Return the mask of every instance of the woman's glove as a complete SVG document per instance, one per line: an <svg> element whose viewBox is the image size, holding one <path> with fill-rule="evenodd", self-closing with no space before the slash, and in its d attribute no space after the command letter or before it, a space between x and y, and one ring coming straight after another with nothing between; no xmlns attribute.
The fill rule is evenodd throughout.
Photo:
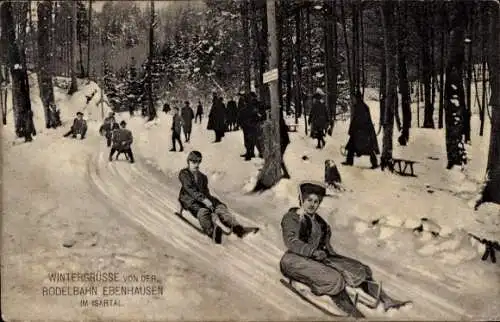
<svg viewBox="0 0 500 322"><path fill-rule="evenodd" d="M312 255L313 259L314 259L318 261L323 261L327 256L326 252L322 250L315 250Z"/></svg>

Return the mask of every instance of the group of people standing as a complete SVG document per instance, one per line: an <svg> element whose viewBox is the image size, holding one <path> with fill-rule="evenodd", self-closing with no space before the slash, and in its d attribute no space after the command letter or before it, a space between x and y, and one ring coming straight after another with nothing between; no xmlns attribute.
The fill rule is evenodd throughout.
<svg viewBox="0 0 500 322"><path fill-rule="evenodd" d="M373 169L378 167L377 155L380 154L376 133L372 121L368 106L364 103L362 94L358 91L351 94L351 118L348 131L349 139L346 148L346 159L342 164L348 166L352 166L354 162L354 156L360 157L365 155L370 157L370 161ZM316 148L321 149L326 145L324 138L329 130L331 132L331 112L322 100L322 94L316 93L313 97L313 102L308 121L311 126L311 137L318 140Z"/></svg>

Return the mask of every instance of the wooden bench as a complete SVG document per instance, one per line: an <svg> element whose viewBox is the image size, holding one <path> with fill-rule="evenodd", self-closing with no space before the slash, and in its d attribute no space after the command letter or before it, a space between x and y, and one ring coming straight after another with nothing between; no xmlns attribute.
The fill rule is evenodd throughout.
<svg viewBox="0 0 500 322"><path fill-rule="evenodd" d="M288 132L297 132L297 128L299 124L287 124L288 130Z"/></svg>
<svg viewBox="0 0 500 322"><path fill-rule="evenodd" d="M392 159L393 165L393 169L396 169L395 165L397 165L397 170L396 170L399 174L404 175L415 176L414 174L414 170L413 165L419 162L415 161L407 160L404 159L394 158ZM407 169L409 169L411 173L407 173Z"/></svg>

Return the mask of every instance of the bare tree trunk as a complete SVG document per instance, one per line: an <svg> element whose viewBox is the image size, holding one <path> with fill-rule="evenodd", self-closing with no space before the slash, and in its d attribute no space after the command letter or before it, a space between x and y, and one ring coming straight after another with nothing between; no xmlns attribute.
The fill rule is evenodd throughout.
<svg viewBox="0 0 500 322"><path fill-rule="evenodd" d="M343 36L345 43L345 48L347 59L348 79L349 79L350 89L351 93L354 92L355 88L353 73L353 69L351 64L351 60L348 40L347 33L347 28L345 12L344 1L340 0L341 13L341 17L343 26Z"/></svg>
<svg viewBox="0 0 500 322"><path fill-rule="evenodd" d="M462 165L467 163L463 138L464 115L465 96L463 82L464 48L464 40L466 25L467 11L463 2L454 2L455 12L451 26L450 39L450 48L446 67L445 98L446 141L448 162L447 169L451 169L455 165Z"/></svg>
<svg viewBox="0 0 500 322"><path fill-rule="evenodd" d="M39 49L38 62L38 79L41 99L45 113L46 128L56 128L60 123L56 114L54 94L53 90L51 62L52 50L49 39L50 33L50 21L52 13L52 4L48 1L40 1L37 9L38 17L38 45Z"/></svg>
<svg viewBox="0 0 500 322"><path fill-rule="evenodd" d="M88 24L88 30L87 49L87 77L90 77L90 58L91 54L92 38L93 37L92 32L92 0L89 0L89 5Z"/></svg>
<svg viewBox="0 0 500 322"><path fill-rule="evenodd" d="M18 47L15 36L15 25L12 13L12 4L10 0L0 4L0 20L2 32L8 45L8 62L12 78L13 88L12 92L13 100L13 106L16 106L19 111L19 119L16 125L16 134L20 137L24 137L26 142L32 141L32 135L35 135L36 133L33 121L33 114L31 110L31 105L28 80L27 72L22 60L22 55Z"/></svg>
<svg viewBox="0 0 500 322"><path fill-rule="evenodd" d="M72 5L71 34L70 40L71 38L70 44L71 48L70 59L70 63L71 83L68 92L69 95L71 95L77 91L78 89L76 72L77 68L77 58L76 60L77 50L76 46L77 44L77 2L73 0Z"/></svg>
<svg viewBox="0 0 500 322"><path fill-rule="evenodd" d="M383 134L383 140L381 160L381 168L392 167L393 134L394 124L394 112L397 105L397 77L396 62L393 58L397 56L397 37L395 33L396 29L394 7L395 3L390 1L382 3L382 11L384 34L385 62L386 64L386 95Z"/></svg>
<svg viewBox="0 0 500 322"><path fill-rule="evenodd" d="M430 31L427 24L427 17L429 13L428 6L431 4L424 2L420 3L423 7L423 13L422 18L420 21L420 32L422 40L422 79L424 87L424 119L423 128L434 128L434 122L433 117L434 107L432 104L431 96L432 94L431 86L432 74L432 61L431 57L430 44L431 41L430 36Z"/></svg>
<svg viewBox="0 0 500 322"><path fill-rule="evenodd" d="M499 96L500 88L500 65L498 53L500 28L499 24L500 20L500 11L497 5L493 3L485 3L488 7L489 34L488 49L488 63L491 91L490 103L492 115L491 122L491 132L487 166L486 170L487 178L485 186L480 199L476 205L476 209L482 202L491 202L500 204L500 100Z"/></svg>
<svg viewBox="0 0 500 322"><path fill-rule="evenodd" d="M303 110L302 99L302 62L301 58L302 38L302 27L301 10L299 9L295 15L295 30L296 34L295 53L295 63L297 72L295 76L295 90L294 97L296 123L299 119L302 114ZM307 128L306 133L307 135Z"/></svg>
<svg viewBox="0 0 500 322"><path fill-rule="evenodd" d="M280 118L282 117L279 105L277 81L270 82L271 109L270 118L266 121L267 125L266 136L265 161L264 167L261 171L254 191L269 189L277 183L278 183L281 177L281 171L282 157L280 147ZM276 5L275 0L267 0L267 23L270 45L269 68L276 68L278 56L278 42L276 28Z"/></svg>
<svg viewBox="0 0 500 322"><path fill-rule="evenodd" d="M441 16L442 24L441 28L442 28L441 32L440 53L441 54L440 61L440 90L439 101L438 122L438 126L440 129L443 128L444 101L444 82L445 68L445 53L446 31L447 26L446 22L447 16L446 9L446 5L444 1L441 10Z"/></svg>
<svg viewBox="0 0 500 322"><path fill-rule="evenodd" d="M398 56L398 71L399 89L401 94L402 102L401 104L403 121L401 134L398 139L399 145L405 146L409 139L409 130L411 126L412 117L411 112L411 99L408 79L406 59L407 35L406 28L404 24L407 19L407 4L401 1L399 4L398 39L397 48ZM404 6L404 13L402 9L401 6Z"/></svg>
<svg viewBox="0 0 500 322"><path fill-rule="evenodd" d="M262 80L262 75L260 75L260 66L259 68L260 59L259 34L259 29L258 20L259 16L256 3L257 0L250 0L250 8L249 12L251 13L250 23L251 29L252 56L252 66L253 74L254 86L256 90L260 88L260 83Z"/></svg>
<svg viewBox="0 0 500 322"><path fill-rule="evenodd" d="M83 21L79 21L82 20L78 18L78 11L77 12L77 36L79 51L79 60L80 74L80 78L84 78L85 76L85 71L83 63L84 58L83 55L82 41L83 27ZM78 10L78 6L77 9Z"/></svg>
<svg viewBox="0 0 500 322"><path fill-rule="evenodd" d="M260 82L259 93L260 100L266 104L266 105L270 105L270 94L268 90L268 86L263 83L263 76L266 70L268 64L267 64L269 48L268 39L268 28L266 8L266 0L259 0L259 9L261 21L261 26L259 39L260 43L260 65L259 63L261 80Z"/></svg>
<svg viewBox="0 0 500 322"><path fill-rule="evenodd" d="M149 54L147 68L148 81L147 85L148 105L148 121L153 121L156 117L156 110L154 105L153 96L153 71L154 47L154 36L155 10L154 1L150 0L150 15L149 38Z"/></svg>
<svg viewBox="0 0 500 322"><path fill-rule="evenodd" d="M334 116L336 113L337 89L337 58L334 51L334 30L333 25L336 24L335 1L325 0L324 4L326 11L324 18L325 50L325 61L326 78L327 98L327 106L330 113L330 126L333 127L334 123Z"/></svg>
<svg viewBox="0 0 500 322"><path fill-rule="evenodd" d="M486 77L487 62L486 43L488 36L488 16L485 12L484 6L482 6L481 11L482 15L481 24L482 39L481 42L482 76L482 98L480 106L481 106L480 115L480 130L479 135L483 136L484 132L485 114L487 108L486 103L486 88L487 84Z"/></svg>
<svg viewBox="0 0 500 322"><path fill-rule="evenodd" d="M244 50L245 54L243 58L244 59L243 63L244 73L244 87L246 93L250 93L251 87L250 56L247 54L250 53L250 40L249 33L248 4L248 0L242 0L241 5L241 14L243 35L244 43L243 41Z"/></svg>
<svg viewBox="0 0 500 322"><path fill-rule="evenodd" d="M387 83L386 71L387 73L386 64L385 53L384 53L381 64L380 73L380 81L379 104L379 128L376 134L380 133L381 130L385 122L386 99L386 87Z"/></svg>
<svg viewBox="0 0 500 322"><path fill-rule="evenodd" d="M362 96L364 100L365 87L367 86L366 81L365 60L365 48L364 44L365 40L364 35L364 27L363 10L361 10L360 15L360 23L361 43L361 53L360 57L361 63L361 82ZM362 3L361 6L363 5Z"/></svg>
<svg viewBox="0 0 500 322"><path fill-rule="evenodd" d="M473 29L472 16L469 8L469 18L467 22L467 37L468 41L466 41L467 49L467 64L466 87L466 103L464 107L464 121L463 134L465 138L465 143L471 143L471 121L472 105L471 107L472 99L472 91L471 93L472 85L472 77L473 55L473 50L472 45L473 37Z"/></svg>

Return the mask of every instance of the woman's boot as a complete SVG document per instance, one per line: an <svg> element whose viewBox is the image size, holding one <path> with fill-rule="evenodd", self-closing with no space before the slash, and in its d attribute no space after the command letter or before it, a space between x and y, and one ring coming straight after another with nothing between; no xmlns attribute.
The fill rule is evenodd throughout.
<svg viewBox="0 0 500 322"><path fill-rule="evenodd" d="M350 316L357 318L364 318L364 316L356 307L345 290L343 290L343 291L336 295L332 295L331 297L333 301L339 308Z"/></svg>

